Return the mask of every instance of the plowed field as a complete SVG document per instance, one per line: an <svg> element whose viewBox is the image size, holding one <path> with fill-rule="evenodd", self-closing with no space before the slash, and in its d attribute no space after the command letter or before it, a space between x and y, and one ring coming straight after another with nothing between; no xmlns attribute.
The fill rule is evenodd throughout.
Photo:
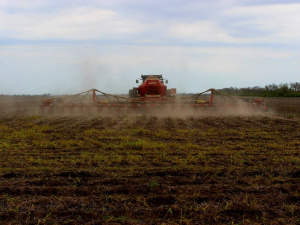
<svg viewBox="0 0 300 225"><path fill-rule="evenodd" d="M37 100L19 101L1 101L0 133L0 224L232 224L300 224L300 98L265 99L270 112L265 115L224 117L209 116L194 118L182 118L143 116L94 117L43 117L30 112ZM7 110L8 106L14 105L14 111Z"/></svg>

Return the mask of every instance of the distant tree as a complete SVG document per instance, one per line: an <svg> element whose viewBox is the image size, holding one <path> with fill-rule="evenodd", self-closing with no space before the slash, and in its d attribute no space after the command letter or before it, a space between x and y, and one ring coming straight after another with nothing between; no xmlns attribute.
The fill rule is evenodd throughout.
<svg viewBox="0 0 300 225"><path fill-rule="evenodd" d="M298 82L293 82L295 83L291 82L290 85L290 89L295 92L300 92L300 83Z"/></svg>
<svg viewBox="0 0 300 225"><path fill-rule="evenodd" d="M257 86L244 88L235 88L233 87L220 89L220 91L224 92L231 95L244 96L248 96L269 97L300 97L300 83L298 82L292 82L288 84L286 83L282 83L278 85L275 84L265 85L265 87L261 87Z"/></svg>

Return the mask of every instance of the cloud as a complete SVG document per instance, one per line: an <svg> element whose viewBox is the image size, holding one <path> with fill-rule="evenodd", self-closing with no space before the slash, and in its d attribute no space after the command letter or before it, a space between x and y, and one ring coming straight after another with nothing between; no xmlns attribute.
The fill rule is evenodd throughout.
<svg viewBox="0 0 300 225"><path fill-rule="evenodd" d="M224 43L233 45L265 43L279 43L292 42L297 43L300 36L300 4L282 4L247 6L237 6L236 1L229 1L228 5L218 1L211 3L192 1L186 4L176 1L171 7L169 2L155 2L156 5L137 1L111 3L106 1L92 1L85 6L79 1L74 1L69 8L64 5L58 4L56 9L49 1L36 1L30 6L30 2L25 0L20 2L21 11L12 12L4 9L11 7L17 7L16 1L2 3L2 11L0 11L0 38L5 39L32 40L36 41L43 40L49 40L54 43L60 40L67 41L89 41L93 40L104 43L115 40L120 43L161 45L165 43L179 45L183 45L187 43L194 45L207 42ZM24 10L28 7L32 7L32 11ZM46 11L47 5L52 10Z"/></svg>
<svg viewBox="0 0 300 225"><path fill-rule="evenodd" d="M244 36L242 33L247 27L249 32L253 32L257 37L252 38L248 41L259 42L265 42L280 43L294 41L298 43L300 36L300 4L276 4L272 5L266 5L243 7L235 7L228 9L224 10L224 15L229 18L235 18L234 22L231 22L231 29L237 31L241 30L240 36Z"/></svg>
<svg viewBox="0 0 300 225"><path fill-rule="evenodd" d="M229 42L233 43L238 41L237 39L229 36L224 29L221 28L211 21L196 21L198 22L190 23L181 23L175 24L169 27L167 37L172 39L175 38L188 40L193 42L198 41L204 41L225 42Z"/></svg>
<svg viewBox="0 0 300 225"><path fill-rule="evenodd" d="M84 7L76 8L59 11L54 14L10 14L3 11L0 14L1 20L0 24L1 36L3 38L30 39L38 40L43 39L57 39L78 40L102 38L105 39L118 39L118 35L127 35L136 33L144 29L143 25L136 21L122 18L118 13L108 10L92 9Z"/></svg>
<svg viewBox="0 0 300 225"><path fill-rule="evenodd" d="M1 0L0 3L0 7L13 8L31 9L35 9L36 8L45 5L47 1L45 0Z"/></svg>
<svg viewBox="0 0 300 225"><path fill-rule="evenodd" d="M206 41L207 42L214 42L234 44L240 44L275 43L280 44L288 42L288 44L295 43L299 43L300 33L300 4L268 4L270 5L247 6L220 7L220 5L213 10L211 17L207 15L207 19L203 18L200 20L177 22L172 24L168 27L166 37L169 39L177 39L182 41L194 43ZM230 3L234 3L236 1L229 1Z"/></svg>

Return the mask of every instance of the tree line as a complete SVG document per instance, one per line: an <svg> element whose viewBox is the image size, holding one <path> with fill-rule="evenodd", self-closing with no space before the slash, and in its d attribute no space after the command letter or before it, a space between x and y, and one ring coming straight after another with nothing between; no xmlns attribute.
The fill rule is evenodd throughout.
<svg viewBox="0 0 300 225"><path fill-rule="evenodd" d="M234 87L219 89L222 92L224 92L231 95L242 96L247 96L268 97L300 97L300 83L298 82L292 82L290 83L285 83L277 85L275 84L266 85L265 87L259 87L259 86L243 88L238 88Z"/></svg>

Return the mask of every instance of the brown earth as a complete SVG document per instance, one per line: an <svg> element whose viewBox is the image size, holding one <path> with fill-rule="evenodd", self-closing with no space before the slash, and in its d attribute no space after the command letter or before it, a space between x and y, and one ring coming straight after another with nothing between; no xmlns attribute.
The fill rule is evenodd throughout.
<svg viewBox="0 0 300 225"><path fill-rule="evenodd" d="M269 110L267 114L255 116L226 116L222 117L210 116L181 118L144 116L90 117L46 117L37 115L35 111L39 98L1 100L0 137L0 224L300 224L300 218L300 119L300 98L269 98L265 100Z"/></svg>

